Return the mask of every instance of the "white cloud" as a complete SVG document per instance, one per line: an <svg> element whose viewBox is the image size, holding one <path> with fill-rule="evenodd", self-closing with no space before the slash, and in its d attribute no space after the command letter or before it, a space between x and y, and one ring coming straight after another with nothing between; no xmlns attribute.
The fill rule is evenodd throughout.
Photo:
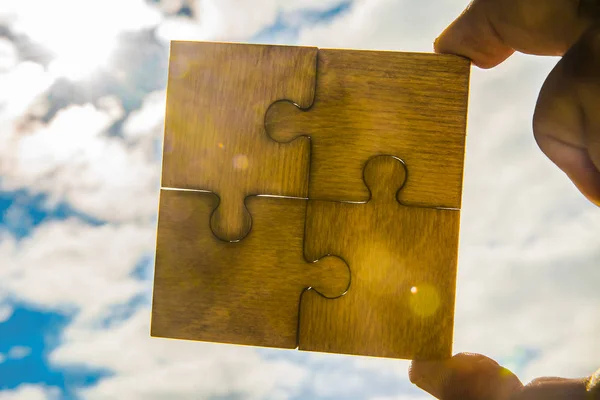
<svg viewBox="0 0 600 400"><path fill-rule="evenodd" d="M597 315L597 300L593 303L575 312L571 309L559 317L555 324L561 324L566 327L557 332L552 343L547 348L540 357L527 366L522 376L527 382L539 376L559 376L573 378L592 375L598 368L598 354L600 354L600 343L598 339L600 328L600 319Z"/></svg>
<svg viewBox="0 0 600 400"><path fill-rule="evenodd" d="M40 2L36 0L16 0L3 4L4 20L11 21L10 25L16 32L23 33L52 52L55 56L50 66L51 72L55 75L77 80L86 77L97 69L104 66L116 44L118 34L124 31L131 31L157 25L161 19L160 13L147 5L144 0L116 0L84 2L76 0L59 0L51 2ZM57 28L48 30L49 20Z"/></svg>
<svg viewBox="0 0 600 400"><path fill-rule="evenodd" d="M119 116L114 109L107 111L99 110L90 104L80 106L70 106L60 111L47 126L38 126L25 134L15 130L4 132L4 145L0 150L0 173L3 177L3 187L8 190L27 187L33 191L48 193L53 201L65 200L77 209L90 215L107 221L122 221L153 217L156 212L160 167L154 159L155 155L148 149L137 146L131 146L121 138L104 136L104 132Z"/></svg>
<svg viewBox="0 0 600 400"><path fill-rule="evenodd" d="M254 349L249 347L218 345L194 342L149 338L149 309L141 308L133 317L112 329L102 330L92 330L85 324L75 323L67 328L64 334L65 343L51 354L51 360L59 365L83 364L87 366L108 368L118 375L104 379L98 385L82 391L85 399L112 399L116 397L131 399L193 399L230 394L239 394L245 399L286 399L298 390L305 379L307 371L301 366L284 360L263 360Z"/></svg>
<svg viewBox="0 0 600 400"><path fill-rule="evenodd" d="M0 85L3 89L0 93L0 126L2 129L0 132L0 140L5 141L9 139L8 123L15 118L20 116L32 106L35 102L50 86L54 82L54 78L48 73L44 69L41 65L30 61L26 61L17 64L14 68L4 72L0 71Z"/></svg>
<svg viewBox="0 0 600 400"><path fill-rule="evenodd" d="M0 364L1 364L6 360L6 356L2 353L0 353Z"/></svg>
<svg viewBox="0 0 600 400"><path fill-rule="evenodd" d="M24 358L31 354L31 348L24 346L14 346L9 349L9 350L7 354L7 357L11 359L16 360Z"/></svg>
<svg viewBox="0 0 600 400"><path fill-rule="evenodd" d="M145 284L130 276L137 262L146 254L153 251L155 233L154 224L142 225L109 225L94 227L75 220L49 222L39 226L31 235L18 242L9 235L0 236L0 259L3 263L0 273L0 292L19 300L49 310L60 311L64 309L81 310L80 318L90 319L104 317L110 306L125 303L137 294L141 294L148 290Z"/></svg>
<svg viewBox="0 0 600 400"><path fill-rule="evenodd" d="M12 306L5 304L4 305L0 304L0 324L5 322L9 320L10 319L12 315L14 310Z"/></svg>
<svg viewBox="0 0 600 400"><path fill-rule="evenodd" d="M336 370L333 365L331 369L313 374L311 384L313 392L319 397L326 397L347 398L354 394L359 393L367 386L367 382L368 376L364 374L359 370L348 371L340 370Z"/></svg>
<svg viewBox="0 0 600 400"><path fill-rule="evenodd" d="M425 395L421 394L416 396L412 395L408 396L407 395L393 396L382 396L372 397L368 399L370 400L425 400L434 399L434 397L427 395Z"/></svg>
<svg viewBox="0 0 600 400"><path fill-rule="evenodd" d="M119 99L107 97L99 100L99 109L90 104L68 107L62 110L46 125L36 122L25 122L23 115L27 113L44 113L38 109L46 107L44 96L54 79L41 65L31 62L22 62L6 73L0 73L0 86L7 89L0 92L0 172L3 190L27 188L36 193L44 192L50 195L52 201L66 201L79 210L100 219L111 221L119 221L151 218L155 215L159 182L160 166L156 161L152 141L160 134L160 129L144 130L160 123L156 115L164 115L164 110L159 113L151 98L148 102L154 110L137 117L135 126L131 126L128 131L129 138L136 143L131 143L118 137L107 137L104 132L124 113ZM160 93L155 96L160 104Z"/></svg>
<svg viewBox="0 0 600 400"><path fill-rule="evenodd" d="M15 66L18 61L18 56L16 48L12 42L4 37L0 37L0 73L11 69Z"/></svg>
<svg viewBox="0 0 600 400"><path fill-rule="evenodd" d="M309 390L312 398L333 398L361 399L366 398L372 393L395 393L422 394L407 382L399 388L398 381L406 381L406 361L390 360L376 360L368 358L314 353L301 353L291 350L256 349L248 347L162 339L148 337L150 309L140 308L133 317L109 329L91 329L89 325L77 320L64 331L64 343L49 356L54 366L73 366L82 365L92 368L104 368L114 371L116 375L103 379L98 385L81 390L82 398L96 400L112 399L118 394L129 399L190 399L237 395L245 399L295 399L305 390ZM383 384L379 387L373 387L374 379ZM391 373L394 364L404 365ZM363 361L367 366L358 366Z"/></svg>
<svg viewBox="0 0 600 400"><path fill-rule="evenodd" d="M132 31L155 25L160 20L160 15L143 0L113 0L82 3L76 0L58 0L50 4L46 2L40 4L35 0L14 0L5 2L2 12L7 20L11 20L13 29L28 36L51 49L60 45L61 41L82 43L92 35L93 37L108 36L125 31ZM61 29L57 29L50 32L45 29L49 20L59 23ZM77 14L77 19L71 16ZM78 35L72 35L75 31Z"/></svg>
<svg viewBox="0 0 600 400"><path fill-rule="evenodd" d="M344 0L301 0L292 2L283 0L260 0L266 3L262 6L270 6L279 10L287 12L292 11L299 11L308 9L313 10L323 11L327 10L344 2Z"/></svg>
<svg viewBox="0 0 600 400"><path fill-rule="evenodd" d="M163 0L153 5L168 14L173 14L180 10L184 5L190 6L190 0Z"/></svg>
<svg viewBox="0 0 600 400"><path fill-rule="evenodd" d="M379 374L387 374L396 378L408 376L408 372L410 361L406 360L385 359L370 357L352 357L353 363L356 369L373 372L377 372Z"/></svg>
<svg viewBox="0 0 600 400"><path fill-rule="evenodd" d="M430 1L394 0L355 0L349 13L329 24L322 24L304 29L300 35L299 44L319 46L325 48L349 48L431 52L434 39L452 19L462 11L467 2L452 0Z"/></svg>
<svg viewBox="0 0 600 400"><path fill-rule="evenodd" d="M49 387L41 385L23 384L12 390L0 391L0 400L59 400L60 390L55 387Z"/></svg>
<svg viewBox="0 0 600 400"><path fill-rule="evenodd" d="M127 138L132 139L144 138L149 136L153 139L158 136L162 137L162 129L164 121L164 116L166 108L166 92L161 90L148 94L145 98L141 107L130 114L123 127L122 132Z"/></svg>
<svg viewBox="0 0 600 400"><path fill-rule="evenodd" d="M312 10L326 10L342 2L338 0L301 0L297 1L277 0L263 0L248 2L242 2L235 0L191 0L197 18L191 21L184 18L169 18L162 23L158 32L159 36L166 40L206 40L245 41L265 28L275 23L278 13L296 11L308 8Z"/></svg>

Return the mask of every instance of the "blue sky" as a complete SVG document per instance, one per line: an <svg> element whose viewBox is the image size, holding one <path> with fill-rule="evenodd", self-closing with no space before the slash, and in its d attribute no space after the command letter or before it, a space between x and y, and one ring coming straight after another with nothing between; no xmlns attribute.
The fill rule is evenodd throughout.
<svg viewBox="0 0 600 400"><path fill-rule="evenodd" d="M14 301L9 297L2 300L12 308L12 315L0 325L0 351L4 356L4 361L0 365L0 390L13 389L24 383L44 384L61 388L63 399L77 399L74 389L81 386L92 385L109 373L108 371L90 370L83 368L56 368L50 365L46 356L60 341L61 330L69 323L70 315L57 312L46 311L38 307ZM38 225L53 220L63 220L72 216L94 225L102 223L94 218L73 210L67 203L61 203L51 208L46 203L44 194L33 195L24 190L0 192L0 229L4 230L20 240L25 237ZM16 357L10 357L10 351L15 348L21 348L29 350ZM15 217L12 213L18 213Z"/></svg>
<svg viewBox="0 0 600 400"><path fill-rule="evenodd" d="M464 1L314 0L262 0L246 2L207 0L119 0L82 2L67 0L39 3L34 0L7 0L7 11L0 11L0 325L0 400L37 399L312 399L421 400L431 398L412 387L407 378L408 362L150 339L148 327L152 277L156 207L160 175L160 152L169 39L221 40L429 52L434 38L466 5ZM473 70L472 78L456 316L455 351L476 351L492 356L516 371L525 381L541 375L581 376L598 366L600 319L594 305L600 302L597 235L600 211L587 203L537 148L531 134L531 116L539 88L557 60L518 55L492 71Z"/></svg>

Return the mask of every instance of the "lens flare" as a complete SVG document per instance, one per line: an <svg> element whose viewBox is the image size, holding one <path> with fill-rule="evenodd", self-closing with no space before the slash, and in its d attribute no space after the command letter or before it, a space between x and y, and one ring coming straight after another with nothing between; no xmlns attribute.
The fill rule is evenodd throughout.
<svg viewBox="0 0 600 400"><path fill-rule="evenodd" d="M439 308L441 303L439 294L437 289L431 285L426 284L411 286L411 295L409 299L410 309L416 314L422 317L429 317L435 314Z"/></svg>

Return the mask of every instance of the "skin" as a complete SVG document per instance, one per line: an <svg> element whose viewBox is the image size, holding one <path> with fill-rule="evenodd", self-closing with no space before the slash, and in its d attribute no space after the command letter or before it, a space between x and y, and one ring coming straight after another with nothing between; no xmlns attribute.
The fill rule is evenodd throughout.
<svg viewBox="0 0 600 400"><path fill-rule="evenodd" d="M600 0L474 0L464 12L435 40L435 52L455 54L469 58L477 66L484 69L492 68L503 62L515 52L545 56L561 56L560 60L547 78L539 94L533 120L533 132L540 149L566 174L586 198L600 207ZM409 372L410 381L440 400L577 400L600 399L600 370L587 377L575 379L549 377L539 378L525 385L511 372L489 358L478 354L461 353L445 361L414 361Z"/></svg>
<svg viewBox="0 0 600 400"><path fill-rule="evenodd" d="M533 120L534 136L540 148L573 182L584 195L595 204L600 206L600 105L600 0L475 0L441 35L434 43L435 52L456 54L470 58L475 65L485 69L495 67L516 52L530 54L562 57L547 79L540 92Z"/></svg>
<svg viewBox="0 0 600 400"><path fill-rule="evenodd" d="M440 400L595 400L600 399L600 370L591 376L579 379L570 379L551 377L538 378L525 385L510 371L502 367L493 360L480 354L460 353L448 360L442 361L414 361L409 372L410 381Z"/></svg>

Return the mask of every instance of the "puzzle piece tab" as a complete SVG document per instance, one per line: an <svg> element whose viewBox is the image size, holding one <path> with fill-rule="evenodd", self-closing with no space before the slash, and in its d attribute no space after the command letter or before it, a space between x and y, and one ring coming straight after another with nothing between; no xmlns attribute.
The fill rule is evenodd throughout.
<svg viewBox="0 0 600 400"><path fill-rule="evenodd" d="M309 200L306 223L305 250L308 259L316 259L326 254L336 254L346 260L352 272L352 285L347 294L334 301L327 301L309 294L303 297L301 305L299 349L303 350L410 359L444 358L451 355L460 211L404 206L397 201L397 193L407 180L405 163L395 157L377 156L369 161L364 170L364 181L373 195L367 203L359 204ZM408 185L412 176L408 165Z"/></svg>
<svg viewBox="0 0 600 400"><path fill-rule="evenodd" d="M221 241L213 235L209 225L210 215L218 204L217 196L204 192L161 190L155 270L151 332L152 336L283 348L297 348L298 314L301 295L308 289L317 296L337 297L345 293L350 283L350 272L347 265L339 258L327 257L313 263L307 262L303 256L303 243L306 200L262 197L250 197L245 201L253 219L252 229L244 239L235 243Z"/></svg>
<svg viewBox="0 0 600 400"><path fill-rule="evenodd" d="M268 107L275 101L285 99L307 108L314 100L317 48L175 41L171 43L163 157L162 187L211 191L219 196L220 203L211 220L213 230L222 240L235 241L246 235L251 225L251 218L244 206L245 196L262 194L298 197L307 197L309 157L309 141L304 139L285 144L274 142L265 134L264 119Z"/></svg>
<svg viewBox="0 0 600 400"><path fill-rule="evenodd" d="M407 204L434 207L460 208L462 187L469 74L470 65L468 60L449 55L423 54L390 52L320 49L318 55L317 89L314 104L305 112L288 102L278 102L268 109L266 121L268 134L275 140L286 142L300 135L311 136L311 160L309 190L309 198L336 201L366 201L370 196L362 178L364 162L372 156L384 154L400 155L410 166L410 178L402 192L402 199Z"/></svg>

